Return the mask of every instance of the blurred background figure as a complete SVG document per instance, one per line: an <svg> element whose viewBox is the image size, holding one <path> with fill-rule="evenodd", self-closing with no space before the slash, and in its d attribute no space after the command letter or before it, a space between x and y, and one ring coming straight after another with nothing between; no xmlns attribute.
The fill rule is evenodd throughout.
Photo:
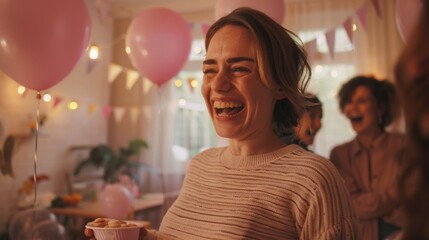
<svg viewBox="0 0 429 240"><path fill-rule="evenodd" d="M288 144L295 144L299 145L308 151L309 146L313 144L315 136L322 126L322 122L321 122L323 115L322 103L316 95L309 93L305 93L304 97L306 101L306 105L305 110L302 114L298 121L298 125L286 131L285 135L281 137L284 142Z"/></svg>
<svg viewBox="0 0 429 240"><path fill-rule="evenodd" d="M406 219L402 238L403 240L424 239L429 239L429 159L429 55L429 0L422 0L422 10L414 32L411 36L398 61L396 67L396 78L398 86L398 91L404 104L404 113L407 131L408 142L404 162L404 169L400 183L400 195L404 201L405 217Z"/></svg>
<svg viewBox="0 0 429 240"><path fill-rule="evenodd" d="M403 218L398 208L397 183L399 172L399 158L402 154L403 147L405 143L404 135L400 133L387 132L386 127L393 122L399 111L398 103L394 85L386 80L381 81L372 77L362 76L356 76L343 84L338 94L340 108L342 112L350 122L356 136L353 140L335 147L331 152L330 158L345 180L352 198L357 215L361 221L362 239L368 240L383 239L389 234L398 230Z"/></svg>

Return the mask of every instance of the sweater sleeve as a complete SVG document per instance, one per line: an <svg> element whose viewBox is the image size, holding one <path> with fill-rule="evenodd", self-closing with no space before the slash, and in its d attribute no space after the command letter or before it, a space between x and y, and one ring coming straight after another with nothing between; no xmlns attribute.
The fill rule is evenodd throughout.
<svg viewBox="0 0 429 240"><path fill-rule="evenodd" d="M301 234L300 239L340 240L351 240L360 239L360 235L359 224L353 208L350 196L340 175L334 166L328 160L319 160L326 162L318 167L318 174L315 174L314 181L316 185L310 199L308 199L308 207L306 219Z"/></svg>

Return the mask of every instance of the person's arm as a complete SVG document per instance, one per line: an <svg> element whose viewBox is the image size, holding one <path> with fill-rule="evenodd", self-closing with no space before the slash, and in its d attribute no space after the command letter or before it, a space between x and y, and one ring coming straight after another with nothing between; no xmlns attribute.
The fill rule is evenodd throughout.
<svg viewBox="0 0 429 240"><path fill-rule="evenodd" d="M315 175L313 180L316 185L311 196L306 196L306 202L308 207L306 212L306 216L300 239L339 240L337 239L348 240L360 240L360 234L359 221L355 214L352 202L343 180L338 172L333 165L326 160L328 166L318 167L319 175Z"/></svg>
<svg viewBox="0 0 429 240"><path fill-rule="evenodd" d="M344 180L348 190L351 196L354 207L358 218L363 219L368 219L377 218L386 214L390 213L396 205L396 201L394 201L390 195L388 188L385 193L381 195L373 192L365 192L360 189L358 185L352 172L353 171L347 163L345 163L345 159L342 159L341 155L345 156L335 149L331 152L330 159L333 164L334 164Z"/></svg>

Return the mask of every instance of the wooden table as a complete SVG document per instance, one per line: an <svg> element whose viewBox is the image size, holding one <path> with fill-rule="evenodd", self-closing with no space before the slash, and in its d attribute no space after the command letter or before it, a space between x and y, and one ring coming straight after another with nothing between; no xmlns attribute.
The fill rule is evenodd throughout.
<svg viewBox="0 0 429 240"><path fill-rule="evenodd" d="M50 211L55 214L58 215L70 216L79 217L87 219L93 219L101 217L106 217L104 212L99 203L95 202L80 202L77 206L73 207L57 208L51 208ZM133 205L133 210L129 213L128 218L129 220L133 220L136 213L149 210L155 208L161 208L164 202L164 193L148 193L139 198L134 200Z"/></svg>

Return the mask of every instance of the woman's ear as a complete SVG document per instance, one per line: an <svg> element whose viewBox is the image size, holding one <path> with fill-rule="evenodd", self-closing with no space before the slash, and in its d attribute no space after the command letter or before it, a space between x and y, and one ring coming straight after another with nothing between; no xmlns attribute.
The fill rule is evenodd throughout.
<svg viewBox="0 0 429 240"><path fill-rule="evenodd" d="M279 100L287 98L287 94L285 90L283 88L279 87L277 87L274 91L274 95L275 99Z"/></svg>

